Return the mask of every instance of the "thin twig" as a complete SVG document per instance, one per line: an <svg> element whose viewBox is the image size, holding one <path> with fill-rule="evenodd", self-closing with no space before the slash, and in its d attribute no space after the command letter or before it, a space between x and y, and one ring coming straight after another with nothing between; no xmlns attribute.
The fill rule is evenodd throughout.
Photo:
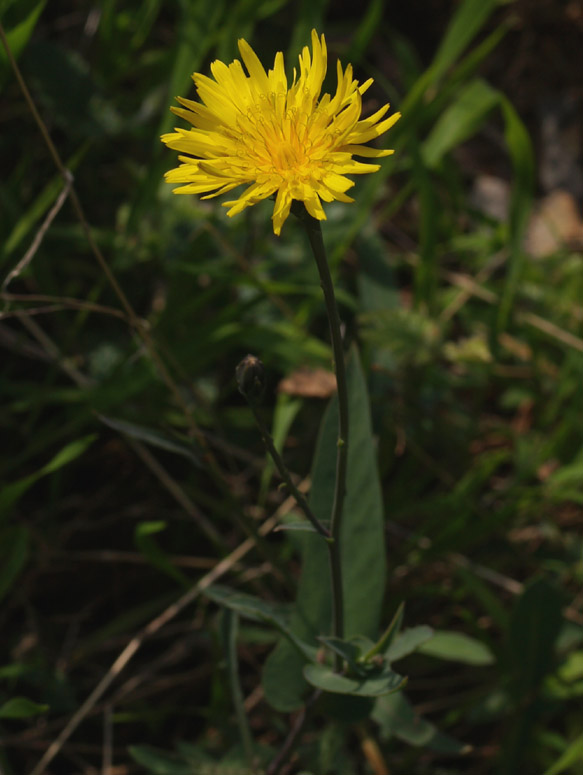
<svg viewBox="0 0 583 775"><path fill-rule="evenodd" d="M518 314L518 319L530 326L536 328L549 336L574 349L583 352L583 339L561 328L555 324L533 313L524 312Z"/></svg>
<svg viewBox="0 0 583 775"><path fill-rule="evenodd" d="M21 274L31 262L40 246L45 235L54 219L62 207L70 192L73 184L73 176L67 168L63 173L64 185L55 203L47 215L39 230L37 232L29 249L18 263L7 275L2 284L1 290L3 297L10 282Z"/></svg>
<svg viewBox="0 0 583 775"><path fill-rule="evenodd" d="M256 407L250 401L249 405L266 447L275 464L280 475L289 491L293 496L305 515L316 531L326 539L330 538L330 531L320 522L311 509L306 498L298 489L294 483L290 473L279 453L267 428Z"/></svg>
<svg viewBox="0 0 583 775"><path fill-rule="evenodd" d="M80 299L76 299L71 297L58 297L41 294L16 294L3 292L0 297L7 302L13 301L30 303L34 302L47 303L46 307L20 309L7 311L0 313L0 320L25 314L31 315L38 314L45 314L49 312L60 311L67 308L89 312L93 312L115 317L123 320L127 322L127 317L123 311L96 303Z"/></svg>
<svg viewBox="0 0 583 775"><path fill-rule="evenodd" d="M111 564L115 563L137 565L147 565L151 562L145 555L134 552L105 549L103 550L59 551L54 554L61 564L68 561L84 564L90 562ZM193 557L181 555L168 555L168 561L177 568L184 568L194 570L206 570L215 566L216 560L211 557Z"/></svg>
<svg viewBox="0 0 583 775"><path fill-rule="evenodd" d="M111 775L113 762L113 718L112 720L113 711L112 707L109 703L105 708L103 714L104 735L103 744L102 769L102 775Z"/></svg>
<svg viewBox="0 0 583 775"><path fill-rule="evenodd" d="M501 250L491 256L475 277L474 283L482 283L486 281L496 269L497 269L508 259L508 250ZM440 314L440 320L446 322L459 312L459 311L472 296L472 289L468 288L463 288L447 307L444 308Z"/></svg>
<svg viewBox="0 0 583 775"><path fill-rule="evenodd" d="M77 369L73 364L72 360L63 356L58 347L37 323L31 318L25 315L23 315L18 318L22 324L34 337L43 347L45 351L52 359L67 375L78 387L86 389L93 384L93 380Z"/></svg>

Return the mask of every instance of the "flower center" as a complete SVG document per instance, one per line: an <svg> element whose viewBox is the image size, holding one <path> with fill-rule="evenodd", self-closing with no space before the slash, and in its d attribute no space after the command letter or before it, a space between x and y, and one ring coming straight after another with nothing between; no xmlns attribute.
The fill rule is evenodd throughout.
<svg viewBox="0 0 583 775"><path fill-rule="evenodd" d="M240 156L254 176L261 175L277 176L291 184L320 179L324 155L324 146L330 146L330 140L313 125L319 117L317 109L311 113L296 108L283 110L275 97L271 104L257 104L240 119L237 138L240 150Z"/></svg>

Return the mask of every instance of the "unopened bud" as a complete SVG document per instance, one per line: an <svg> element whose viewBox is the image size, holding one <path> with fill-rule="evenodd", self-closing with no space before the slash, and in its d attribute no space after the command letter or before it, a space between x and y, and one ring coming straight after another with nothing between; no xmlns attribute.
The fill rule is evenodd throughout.
<svg viewBox="0 0 583 775"><path fill-rule="evenodd" d="M265 372L263 364L257 356L248 355L236 366L236 379L239 391L246 399L249 403L253 405L261 403L265 388Z"/></svg>

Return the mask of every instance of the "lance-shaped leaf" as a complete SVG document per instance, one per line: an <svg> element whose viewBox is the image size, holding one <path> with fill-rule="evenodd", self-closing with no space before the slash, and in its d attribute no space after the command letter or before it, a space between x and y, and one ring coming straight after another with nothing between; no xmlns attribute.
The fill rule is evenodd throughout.
<svg viewBox="0 0 583 775"><path fill-rule="evenodd" d="M331 667L319 664L309 664L304 667L303 672L305 678L312 686L331 693L364 697L379 697L397 691L405 686L407 679L394 672L387 667L374 674L364 677L342 675L333 671Z"/></svg>
<svg viewBox="0 0 583 775"><path fill-rule="evenodd" d="M375 456L367 390L357 351L353 349L347 363L347 374L350 415L347 484L341 535L341 550L345 611L345 638L350 639L358 634L377 639L386 570L382 498ZM318 535L294 532L294 536L302 555L302 569L295 609L290 626L296 636L316 646L318 636L329 634L331 629L331 596L328 552L325 542ZM308 688L302 673L304 661L293 646L282 640L268 659L263 673L263 685L268 701L279 710L289 711L301 706L304 694ZM311 508L320 521L329 519L333 500L338 428L337 398L333 397L323 419L312 471Z"/></svg>
<svg viewBox="0 0 583 775"><path fill-rule="evenodd" d="M214 585L204 590L204 594L213 601L236 612L242 617L250 620L269 624L279 631L294 650L304 661L315 661L318 649L304 642L292 632L281 611L281 607L276 607L261 599L245 593L241 593L221 585Z"/></svg>

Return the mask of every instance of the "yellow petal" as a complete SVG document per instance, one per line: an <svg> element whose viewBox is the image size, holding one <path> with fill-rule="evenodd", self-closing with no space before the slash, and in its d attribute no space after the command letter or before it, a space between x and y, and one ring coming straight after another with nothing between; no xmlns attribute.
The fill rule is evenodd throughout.
<svg viewBox="0 0 583 775"><path fill-rule="evenodd" d="M318 220L326 220L326 216L325 212L322 207L320 200L318 196L315 192L311 192L303 201L307 210L310 215Z"/></svg>
<svg viewBox="0 0 583 775"><path fill-rule="evenodd" d="M397 122L402 115L399 113L395 113L380 123L368 129L360 130L356 129L350 136L349 141L359 144L367 142L375 137L379 136L385 132Z"/></svg>
<svg viewBox="0 0 583 775"><path fill-rule="evenodd" d="M293 200L287 188L280 188L277 195L272 217L274 233L279 236L283 225L289 214Z"/></svg>
<svg viewBox="0 0 583 775"><path fill-rule="evenodd" d="M269 81L264 68L251 46L243 39L239 39L238 46L244 63L249 73L251 81L257 86L258 90L266 94L269 93Z"/></svg>

